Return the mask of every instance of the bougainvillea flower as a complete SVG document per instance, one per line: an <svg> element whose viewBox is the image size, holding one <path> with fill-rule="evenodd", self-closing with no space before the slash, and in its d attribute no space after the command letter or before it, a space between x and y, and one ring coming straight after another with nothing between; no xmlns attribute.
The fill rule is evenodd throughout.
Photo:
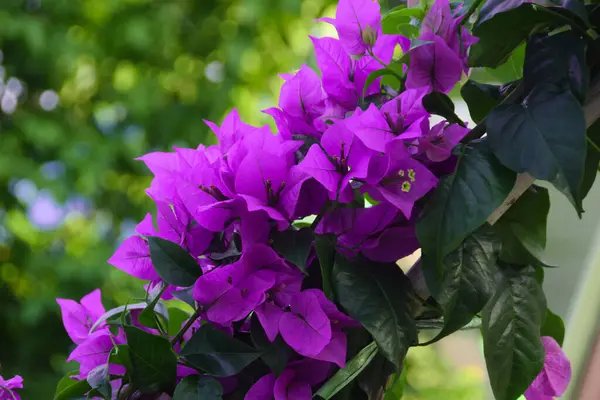
<svg viewBox="0 0 600 400"><path fill-rule="evenodd" d="M75 344L80 344L90 335L90 329L94 324L105 312L102 302L100 288L95 290L81 298L79 303L73 300L57 298L56 300L61 310L63 324L68 335Z"/></svg>
<svg viewBox="0 0 600 400"><path fill-rule="evenodd" d="M469 131L469 129L456 124L449 124L445 121L437 124L423 137L419 139L418 143L419 152L425 154L428 159L433 162L440 162L448 159L451 155L454 148Z"/></svg>
<svg viewBox="0 0 600 400"><path fill-rule="evenodd" d="M431 33L425 33L419 37L420 40L432 42L420 46L411 51L411 65L408 71L406 82L406 88L426 88L430 91L436 91L448 93L461 78L462 72L462 65L458 55L454 52L442 38Z"/></svg>
<svg viewBox="0 0 600 400"><path fill-rule="evenodd" d="M363 178L367 177L370 152L364 145L350 130L344 121L335 122L323 135L320 145L316 144L311 147L306 156L299 165L300 168L313 177L330 193L330 198L349 203L353 198L352 188L350 186L350 180L357 178Z"/></svg>
<svg viewBox="0 0 600 400"><path fill-rule="evenodd" d="M312 397L312 388L325 380L331 372L332 368L330 363L314 360L306 359L291 363L277 378L274 374L269 374L262 377L253 385L245 396L245 400L310 400Z"/></svg>
<svg viewBox="0 0 600 400"><path fill-rule="evenodd" d="M331 23L336 29L342 45L345 50L349 55L356 56L364 55L368 49L372 48L381 32L381 23L380 6L377 0L340 0L337 7L335 19L325 18L320 20Z"/></svg>
<svg viewBox="0 0 600 400"><path fill-rule="evenodd" d="M23 389L23 378L17 375L12 378L6 380L0 375L0 400L20 400L20 395L13 390L17 389Z"/></svg>
<svg viewBox="0 0 600 400"><path fill-rule="evenodd" d="M250 134L256 128L243 122L239 116L238 110L234 108L224 119L220 127L212 122L205 120L204 121L211 129L218 139L220 150L224 153L230 149L232 145L246 135Z"/></svg>
<svg viewBox="0 0 600 400"><path fill-rule="evenodd" d="M438 179L427 167L415 159L408 157L395 157L391 152L384 156L390 159L386 162L377 163L376 168L369 169L369 175L375 176L378 183L367 182L361 190L368 192L375 200L380 201L384 200L390 203L400 210L408 220L411 218L414 203L421 198L437 185ZM379 180L380 175L384 177ZM371 166L375 165L371 162Z"/></svg>
<svg viewBox="0 0 600 400"><path fill-rule="evenodd" d="M85 379L90 371L99 366L107 364L110 354L115 344L122 344L126 343L125 333L120 329L117 335L113 335L108 328L103 328L94 332L73 350L66 361L76 361L80 364L79 375L80 379ZM109 370L111 374L125 373L125 368L119 365L110 365Z"/></svg>
<svg viewBox="0 0 600 400"><path fill-rule="evenodd" d="M330 342L332 335L331 324L329 319L321 307L316 297L311 292L300 292L291 299L289 312L285 312L281 317L279 324L279 329L283 338L295 351L304 356L311 357L320 353Z"/></svg>
<svg viewBox="0 0 600 400"><path fill-rule="evenodd" d="M546 351L546 355L543 369L524 394L527 400L551 400L562 395L565 391L571 379L571 368L570 363L560 346L553 337L543 336L542 341Z"/></svg>

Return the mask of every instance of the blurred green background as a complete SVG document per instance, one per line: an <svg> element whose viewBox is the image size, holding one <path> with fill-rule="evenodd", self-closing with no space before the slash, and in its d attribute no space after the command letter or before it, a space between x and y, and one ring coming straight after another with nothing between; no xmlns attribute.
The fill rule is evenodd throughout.
<svg viewBox="0 0 600 400"><path fill-rule="evenodd" d="M62 326L55 297L77 298L100 286L107 309L142 294L141 284L105 263L119 241L131 234L135 225L153 207L143 192L151 180L144 166L133 159L149 151L168 150L172 145L192 147L215 140L201 119L219 120L235 105L248 123L264 123L269 120L258 111L274 104L282 81L276 74L291 71L305 61L314 64L308 34L324 35L327 26L313 23L314 18L334 13L334 0L0 0L0 376L19 374L25 378L24 400L50 398L59 377L73 368L63 362L72 346ZM484 397L483 373L480 367L454 368L437 349L423 349L411 353L409 373L410 399L456 399L478 399Z"/></svg>

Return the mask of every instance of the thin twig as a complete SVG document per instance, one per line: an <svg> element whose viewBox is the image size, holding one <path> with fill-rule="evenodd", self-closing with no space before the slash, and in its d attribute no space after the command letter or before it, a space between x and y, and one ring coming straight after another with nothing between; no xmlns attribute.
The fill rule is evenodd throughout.
<svg viewBox="0 0 600 400"><path fill-rule="evenodd" d="M199 307L194 313L188 320L184 326L176 335L171 341L171 344L174 345L180 342L186 332L201 315L201 310Z"/></svg>

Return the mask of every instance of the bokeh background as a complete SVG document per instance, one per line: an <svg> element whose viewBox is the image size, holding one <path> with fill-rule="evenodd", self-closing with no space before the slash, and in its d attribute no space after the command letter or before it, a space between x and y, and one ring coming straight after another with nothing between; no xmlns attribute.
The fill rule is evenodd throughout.
<svg viewBox="0 0 600 400"><path fill-rule="evenodd" d="M135 225L153 207L143 192L150 182L149 172L135 158L151 151L165 151L174 146L193 147L215 141L202 119L219 121L235 105L247 123L263 124L270 121L260 110L274 105L282 81L276 74L294 71L304 62L315 65L308 35L332 35L325 24L315 24L313 19L334 13L335 0L0 0L0 376L23 375L26 384L21 396L26 400L51 399L57 379L74 368L64 363L71 344L62 327L55 298L78 298L100 286L107 309L142 295L141 284L106 263L119 241L131 234ZM476 400L489 398L477 332L468 332L443 342L438 346L410 351L406 399ZM506 81L519 75L519 57L496 71L476 71L482 81ZM567 314L568 298L557 302L564 307L558 313ZM458 113L468 119L468 112L462 106Z"/></svg>

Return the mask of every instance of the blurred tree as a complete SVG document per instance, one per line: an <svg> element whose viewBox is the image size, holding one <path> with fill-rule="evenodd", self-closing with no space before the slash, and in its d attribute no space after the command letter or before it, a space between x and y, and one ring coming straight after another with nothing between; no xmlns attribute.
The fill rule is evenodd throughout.
<svg viewBox="0 0 600 400"><path fill-rule="evenodd" d="M23 393L25 399L48 398L60 374L69 341L62 328L55 297L78 298L100 285L107 306L143 295L126 275L105 264L119 239L127 235L151 207L143 192L150 182L144 166L133 159L152 150L167 150L172 146L193 146L214 141L202 118L218 121L234 103L248 122L263 123L269 120L257 111L272 105L281 83L276 73L289 72L306 61L312 50L307 36L311 29L327 29L325 25L312 23L334 3L330 0L3 0L0 4L0 319L0 375L22 374L29 383Z"/></svg>

